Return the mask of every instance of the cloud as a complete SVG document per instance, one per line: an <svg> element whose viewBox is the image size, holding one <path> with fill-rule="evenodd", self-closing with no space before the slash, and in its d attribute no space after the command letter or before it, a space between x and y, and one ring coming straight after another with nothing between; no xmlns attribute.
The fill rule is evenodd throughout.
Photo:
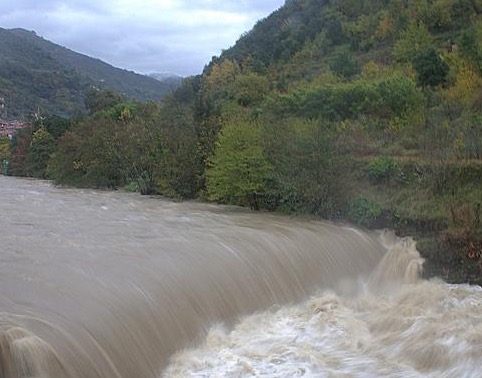
<svg viewBox="0 0 482 378"><path fill-rule="evenodd" d="M173 72L184 75L200 73L204 65L208 63L212 56L233 45L242 33L252 28L256 21L268 15L283 4L284 0L257 1L253 0L201 0L197 1L177 0L41 0L2 0L2 12L0 16L0 25L7 28L20 27L34 31L45 38L74 50L103 60L116 66L143 73L156 72Z"/></svg>

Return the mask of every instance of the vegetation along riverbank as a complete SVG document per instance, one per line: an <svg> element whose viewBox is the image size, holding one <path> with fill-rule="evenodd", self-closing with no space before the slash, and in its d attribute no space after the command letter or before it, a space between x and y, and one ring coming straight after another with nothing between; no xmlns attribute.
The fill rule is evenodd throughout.
<svg viewBox="0 0 482 378"><path fill-rule="evenodd" d="M241 36L235 45L213 59L199 76L187 78L179 89L159 102L136 102L110 91L91 90L85 98L86 114L77 114L69 119L46 114L32 118L32 127L20 130L12 140L0 139L0 159L9 159L8 174L52 179L56 184L86 187L128 188L146 194L159 194L182 198L195 198L288 213L305 213L328 219L345 220L370 228L391 227L399 233L416 237L422 254L426 259L426 274L441 276L450 282L482 283L482 31L482 2L478 0L427 0L419 1L292 0Z"/></svg>

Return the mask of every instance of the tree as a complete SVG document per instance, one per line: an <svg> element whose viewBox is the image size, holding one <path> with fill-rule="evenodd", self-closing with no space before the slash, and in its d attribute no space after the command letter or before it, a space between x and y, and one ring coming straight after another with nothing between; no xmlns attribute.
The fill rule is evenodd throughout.
<svg viewBox="0 0 482 378"><path fill-rule="evenodd" d="M124 184L123 167L119 147L120 143L119 132L122 125L108 118L97 115L88 118L76 125L59 139L57 150L52 155L47 170L50 178L58 184L72 185L90 187L107 187L114 188Z"/></svg>
<svg viewBox="0 0 482 378"><path fill-rule="evenodd" d="M203 164L206 164L209 158L213 155L216 142L221 125L221 114L223 105L233 100L235 95L234 88L236 78L240 73L240 66L233 60L226 59L213 64L208 74L204 75L201 86L194 107L194 120L199 146L198 146Z"/></svg>
<svg viewBox="0 0 482 378"><path fill-rule="evenodd" d="M86 107L90 114L93 114L99 111L105 110L111 108L120 103L124 101L123 97L119 94L111 90L101 90L93 88L87 93L84 103Z"/></svg>
<svg viewBox="0 0 482 378"><path fill-rule="evenodd" d="M5 174L9 173L6 170L7 166L6 165L8 160L10 156L10 139L7 137L0 137L0 173Z"/></svg>
<svg viewBox="0 0 482 378"><path fill-rule="evenodd" d="M376 104L376 113L381 117L400 117L412 113L421 108L424 104L424 96L417 87L415 82L408 76L397 74L385 78L377 83L376 87L378 94L378 100Z"/></svg>
<svg viewBox="0 0 482 378"><path fill-rule="evenodd" d="M260 141L260 127L259 123L239 120L234 120L224 125L216 147L215 153L210 162L210 166L206 173L208 196L212 200L243 205L249 205L253 208L258 208L258 202L257 197L265 191L266 183L271 171L271 167L265 157Z"/></svg>
<svg viewBox="0 0 482 378"><path fill-rule="evenodd" d="M478 42L478 35L476 27L472 27L464 31L460 39L460 49L463 55L469 59L472 63L479 73L482 72L482 51Z"/></svg>
<svg viewBox="0 0 482 378"><path fill-rule="evenodd" d="M233 60L226 59L218 64L214 64L208 76L205 76L203 89L207 96L215 100L223 100L233 95L233 87L236 78L240 73L240 66Z"/></svg>
<svg viewBox="0 0 482 378"><path fill-rule="evenodd" d="M430 30L435 30L440 31L446 29L452 28L452 13L451 8L454 0L442 0L430 1L424 0L419 2L416 6L416 11L418 15L418 18L424 22Z"/></svg>
<svg viewBox="0 0 482 378"><path fill-rule="evenodd" d="M264 77L260 75L253 73L248 73L237 76L234 85L234 94L238 104L245 107L259 105L263 100L269 90L269 84L268 80Z"/></svg>
<svg viewBox="0 0 482 378"><path fill-rule="evenodd" d="M7 158L10 156L10 139L7 137L0 137L0 160L4 160L2 159Z"/></svg>
<svg viewBox="0 0 482 378"><path fill-rule="evenodd" d="M432 43L432 38L428 30L423 22L418 22L412 21L407 28L401 35L399 40L395 43L394 50L394 54L397 60L401 62L410 62L419 53L425 51L431 47Z"/></svg>
<svg viewBox="0 0 482 378"><path fill-rule="evenodd" d="M330 64L330 69L334 72L339 76L346 78L350 78L360 73L361 69L357 61L353 55L348 50L343 50L338 53Z"/></svg>
<svg viewBox="0 0 482 378"><path fill-rule="evenodd" d="M29 127L20 130L15 134L12 140L12 146L10 164L10 171L12 175L19 176L27 176L26 163L26 157L31 143L32 137L32 129Z"/></svg>
<svg viewBox="0 0 482 378"><path fill-rule="evenodd" d="M482 2L479 0L454 0L452 6L452 12L455 18L459 19L461 24L466 24L468 17L469 17L475 14L480 14L482 11Z"/></svg>
<svg viewBox="0 0 482 378"><path fill-rule="evenodd" d="M153 122L151 117L139 117L119 126L118 134L115 141L117 147L113 153L119 162L119 170L126 182L134 182L142 195L159 194L159 177L157 173L159 166L164 165L164 152L161 144L162 140L161 134L158 125Z"/></svg>
<svg viewBox="0 0 482 378"><path fill-rule="evenodd" d="M70 120L56 115L47 115L42 121L43 126L44 126L46 131L55 139L57 139L65 133L70 127Z"/></svg>
<svg viewBox="0 0 482 378"><path fill-rule="evenodd" d="M81 149L80 162L85 170L85 174L83 178L85 185L97 187L116 188L124 184L125 180L123 173L123 164L122 157L120 153L120 146L122 142L120 135L123 125L110 119L103 117L95 117L91 119L87 119L81 127L85 127L88 131L81 143Z"/></svg>
<svg viewBox="0 0 482 378"><path fill-rule="evenodd" d="M263 146L266 151L267 158L272 167L271 182L272 188L270 188L272 196L278 198L278 207L286 211L302 211L319 215L329 218L334 216L336 205L341 202L340 178L341 174L340 166L336 153L336 145L332 125L326 121L312 120L305 120L297 118L289 118L284 120L275 120L264 122L263 139Z"/></svg>
<svg viewBox="0 0 482 378"><path fill-rule="evenodd" d="M43 127L41 127L33 133L31 142L26 155L26 171L29 176L40 178L47 178L47 165L51 155L55 149L55 142L54 137Z"/></svg>
<svg viewBox="0 0 482 378"><path fill-rule="evenodd" d="M445 83L450 69L448 65L439 55L433 47L429 49L419 53L413 58L412 64L417 74L417 81L418 85L425 87L429 86L434 87Z"/></svg>
<svg viewBox="0 0 482 378"><path fill-rule="evenodd" d="M363 10L363 2L358 0L334 0L333 3L334 7L344 15L349 18L354 19L361 15Z"/></svg>
<svg viewBox="0 0 482 378"><path fill-rule="evenodd" d="M333 45L338 45L342 43L344 39L343 28L341 23L338 19L335 19L327 21L326 26L326 34L327 38L331 41Z"/></svg>
<svg viewBox="0 0 482 378"><path fill-rule="evenodd" d="M190 198L195 197L199 189L202 166L202 159L198 149L198 140L192 114L192 110L179 102L174 98L166 97L161 104L159 112L156 120L156 124L160 129L160 146L162 149L162 159L158 161L157 168L158 175L161 180L160 188L163 193L179 197Z"/></svg>
<svg viewBox="0 0 482 378"><path fill-rule="evenodd" d="M81 147L84 139L80 133L73 131L69 131L62 136L59 140L56 151L52 154L47 167L47 176L57 184L77 186L85 186L84 179L86 171L81 155L82 151Z"/></svg>

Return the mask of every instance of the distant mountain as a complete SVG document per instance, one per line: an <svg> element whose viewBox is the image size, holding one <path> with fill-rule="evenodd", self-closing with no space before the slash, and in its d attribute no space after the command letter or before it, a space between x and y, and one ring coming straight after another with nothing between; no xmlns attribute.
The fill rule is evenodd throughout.
<svg viewBox="0 0 482 378"><path fill-rule="evenodd" d="M167 80L172 79L182 80L184 78L183 77L173 73L167 72L160 73L156 72L152 73L151 72L148 76L152 77L162 82Z"/></svg>
<svg viewBox="0 0 482 378"><path fill-rule="evenodd" d="M147 100L158 100L175 89L176 85L171 82L162 82L150 77L114 67L100 60L83 55L56 44L36 35L35 32L22 29L0 29L0 98L4 99L5 107L1 110L0 117L5 118L21 118L40 108L45 112L63 115L69 115L82 108L84 95L91 87L110 89L114 90L129 98L142 101Z"/></svg>
<svg viewBox="0 0 482 378"><path fill-rule="evenodd" d="M178 88L181 84L184 78L181 76L172 73L166 72L168 73L152 73L148 75L148 76L153 78L173 88L174 89Z"/></svg>

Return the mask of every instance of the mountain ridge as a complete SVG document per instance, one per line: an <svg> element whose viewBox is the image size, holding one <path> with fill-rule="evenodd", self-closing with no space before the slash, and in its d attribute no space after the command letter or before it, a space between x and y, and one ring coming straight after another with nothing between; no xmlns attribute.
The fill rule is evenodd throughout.
<svg viewBox="0 0 482 378"><path fill-rule="evenodd" d="M78 53L41 37L34 32L19 28L9 29L0 28L0 47L3 53L0 59L0 96L5 99L7 112L0 113L0 117L7 118L20 118L25 117L39 107L50 114L69 115L83 109L83 100L87 92L93 88L109 89L118 92L127 98L140 101L153 100L159 100L164 96L173 91L173 83L166 84L147 76L115 67L99 59Z"/></svg>

